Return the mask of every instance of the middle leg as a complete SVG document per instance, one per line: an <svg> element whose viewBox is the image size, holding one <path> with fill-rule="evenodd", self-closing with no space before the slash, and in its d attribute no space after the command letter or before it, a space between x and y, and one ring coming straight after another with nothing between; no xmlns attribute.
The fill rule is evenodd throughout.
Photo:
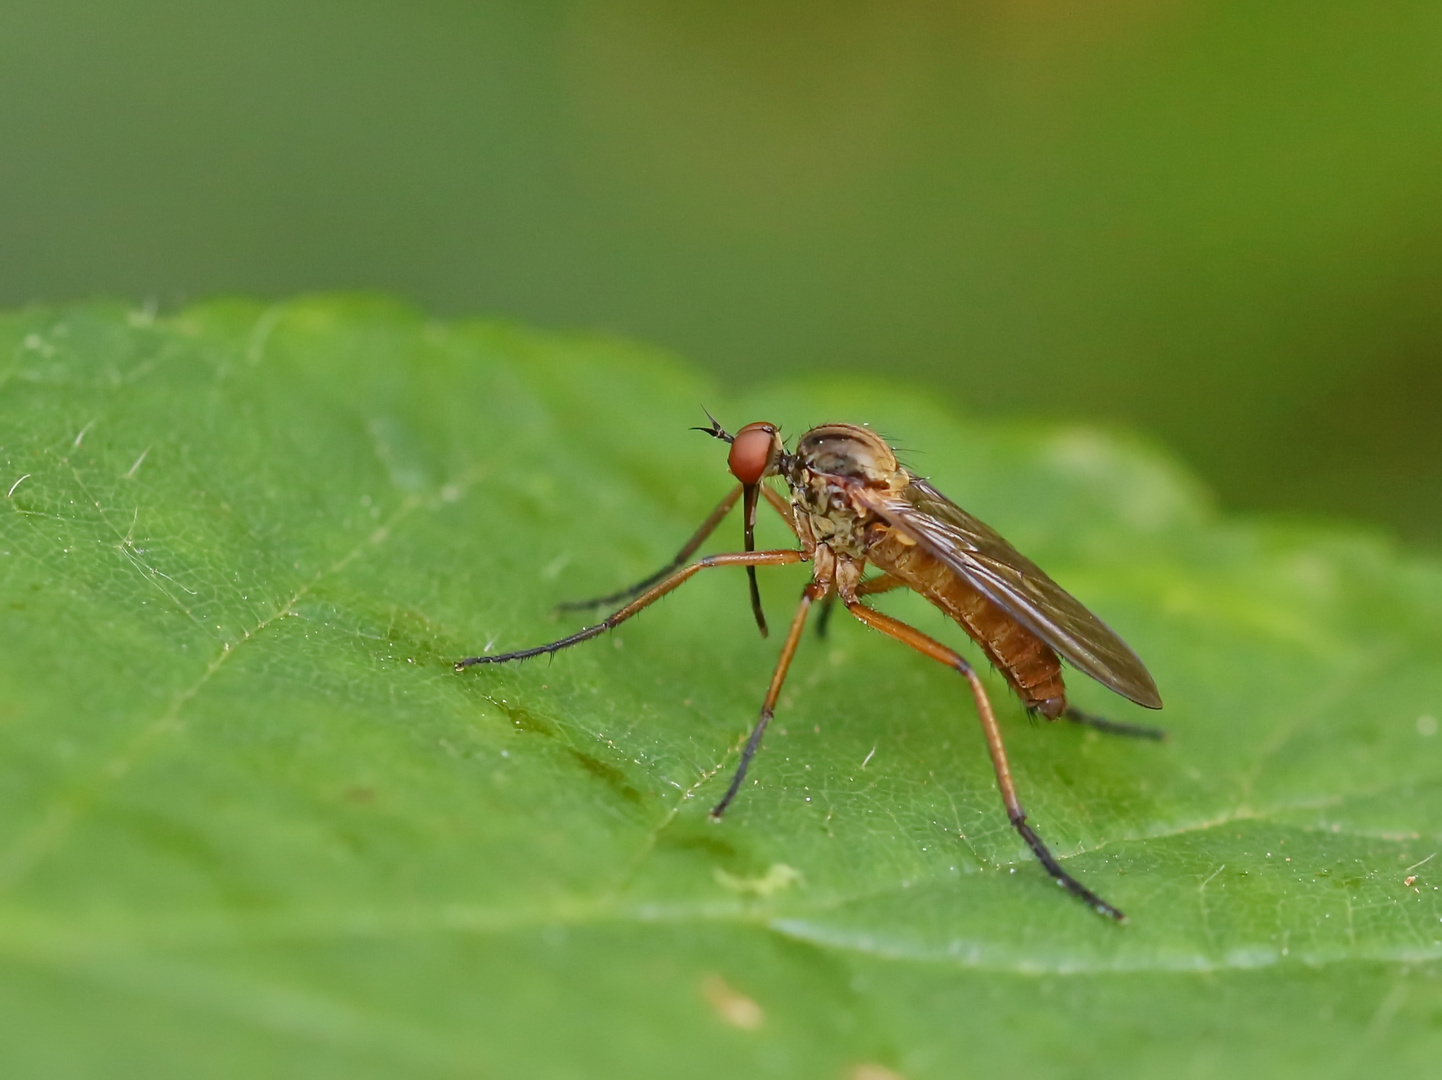
<svg viewBox="0 0 1442 1080"><path fill-rule="evenodd" d="M582 601L566 601L556 605L556 611L589 610L609 604L628 601L639 595L681 567L713 532L733 507L742 493L742 485L736 485L716 506L692 536L671 561L657 571L631 586L609 594Z"/></svg>
<svg viewBox="0 0 1442 1080"><path fill-rule="evenodd" d="M799 643L811 605L829 590L830 584L813 581L806 586L784 643L757 721L743 749L740 763L723 797L710 813L711 820L719 820L737 794L772 716L788 670Z"/></svg>

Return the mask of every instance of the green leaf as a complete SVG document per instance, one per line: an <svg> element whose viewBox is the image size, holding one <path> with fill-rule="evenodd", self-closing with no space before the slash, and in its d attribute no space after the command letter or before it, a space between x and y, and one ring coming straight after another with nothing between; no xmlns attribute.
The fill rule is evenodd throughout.
<svg viewBox="0 0 1442 1080"><path fill-rule="evenodd" d="M550 336L493 324L438 324L379 301L321 299L270 308L216 303L161 320L109 306L23 312L0 319L0 1063L11 1077L814 1076L1344 1076L1373 1064L1425 1076L1442 1048L1442 821L1442 570L1361 535L1218 518L1186 475L1149 447L1098 431L961 422L930 405L923 389L816 378L728 400L673 360L606 340ZM991 677L1022 797L1036 826L1076 875L1131 915L1113 926L1055 888L1005 821L967 691L955 675L844 618L802 646L752 778L723 824L706 821L759 705L777 646L756 636L739 570L705 574L619 631L544 662L455 674L457 657L551 640L579 624L550 614L555 602L609 591L663 564L728 487L721 446L688 430L705 403L732 427L764 416L794 431L828 418L868 421L908 449L912 465L1015 542L1124 635L1157 676L1172 741L1153 745L1032 721ZM784 620L807 575L802 566L762 574L772 622ZM919 598L892 593L877 604L953 642L962 636ZM1120 719L1151 718L1075 675L1077 703ZM766 518L758 542L785 544L780 523ZM731 520L715 545L740 544Z"/></svg>

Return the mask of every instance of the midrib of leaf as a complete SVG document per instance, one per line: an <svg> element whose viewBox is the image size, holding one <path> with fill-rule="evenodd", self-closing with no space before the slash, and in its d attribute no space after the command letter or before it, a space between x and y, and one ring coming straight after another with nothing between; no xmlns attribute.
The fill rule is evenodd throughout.
<svg viewBox="0 0 1442 1080"><path fill-rule="evenodd" d="M1421 963L1442 959L1442 941L1418 942L1413 946L1298 952L1288 958L1275 949L1234 950L1220 957L1191 953L1109 963L1066 955L1052 963L980 940L966 942L971 951L910 947L880 934L856 935L813 921L857 902L916 893L929 882L918 882L905 889L894 886L806 903L788 902L783 913L747 900L721 900L693 903L622 900L618 888L521 910L453 903L402 909L330 908L216 916L168 913L152 917L90 920L83 917L38 915L28 909L0 907L0 952L29 961L68 966L123 956L141 957L153 950L210 949L268 943L391 940L440 935L486 936L527 933L551 927L651 926L721 924L772 932L821 948L880 958L1023 976L1051 975L1075 977L1125 973L1208 974L1290 964L1312 971L1333 967L1381 962ZM1242 821L1267 821L1266 815L1241 815L1145 838L1154 840L1210 831Z"/></svg>

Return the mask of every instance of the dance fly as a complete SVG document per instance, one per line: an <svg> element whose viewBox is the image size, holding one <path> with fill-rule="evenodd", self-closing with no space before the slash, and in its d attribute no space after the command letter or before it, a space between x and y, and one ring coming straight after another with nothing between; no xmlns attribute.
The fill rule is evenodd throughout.
<svg viewBox="0 0 1442 1080"><path fill-rule="evenodd" d="M920 594L963 628L1030 711L1052 720L1062 718L1112 733L1161 739L1157 728L1109 721L1080 711L1069 703L1062 673L1063 660L1128 700L1155 710L1163 705L1154 681L1137 655L1092 613L993 530L900 465L892 448L869 428L843 423L824 424L807 431L789 453L774 423L750 423L731 436L714 419L705 432L729 444L728 468L738 482L668 565L628 589L566 608L579 609L625 602L605 620L548 644L509 653L468 657L456 663L456 669L515 661L555 652L597 636L627 620L705 568L746 567L753 613L763 636L768 632L755 579L755 568L809 562L813 571L786 635L761 710L727 790L710 814L718 820L738 793L768 725L813 604L823 600L822 618L837 600L860 621L958 672L969 682L1008 819L1055 881L1100 913L1120 921L1124 914L1065 871L1026 819L1012 777L999 726L984 686L971 664L956 651L911 626L862 602L865 597L903 587ZM740 500L743 505L745 551L689 559ZM753 526L762 500L774 508L798 539L799 548L755 551ZM774 476L785 483L786 497L764 482Z"/></svg>

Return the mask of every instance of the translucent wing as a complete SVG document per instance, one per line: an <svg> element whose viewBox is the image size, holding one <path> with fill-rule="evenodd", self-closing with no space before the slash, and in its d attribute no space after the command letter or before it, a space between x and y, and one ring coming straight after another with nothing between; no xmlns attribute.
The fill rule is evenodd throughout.
<svg viewBox="0 0 1442 1080"><path fill-rule="evenodd" d="M858 493L882 519L938 558L1079 670L1130 700L1151 709L1163 705L1154 682L1139 658L1107 626L990 527L963 510L923 480L913 479L897 496L866 489Z"/></svg>

